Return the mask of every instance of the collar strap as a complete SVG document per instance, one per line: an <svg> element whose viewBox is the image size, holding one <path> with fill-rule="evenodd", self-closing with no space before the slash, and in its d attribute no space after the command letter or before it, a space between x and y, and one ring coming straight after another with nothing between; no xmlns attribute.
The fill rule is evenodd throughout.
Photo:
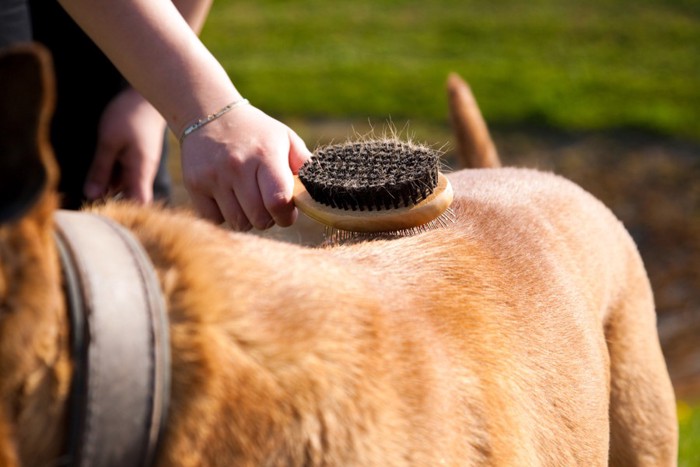
<svg viewBox="0 0 700 467"><path fill-rule="evenodd" d="M72 383L69 442L70 464L79 467L119 467L123 466L146 467L152 464L167 413L170 385L170 358L167 313L156 273L143 248L128 230L106 217L82 212L58 211L55 215L57 243L63 270L72 330L72 348L75 374Z"/></svg>

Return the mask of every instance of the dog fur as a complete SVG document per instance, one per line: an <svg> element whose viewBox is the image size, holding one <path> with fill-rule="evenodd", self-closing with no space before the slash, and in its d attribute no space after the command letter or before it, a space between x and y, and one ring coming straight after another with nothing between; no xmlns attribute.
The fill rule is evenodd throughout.
<svg viewBox="0 0 700 467"><path fill-rule="evenodd" d="M606 207L574 184L555 175L516 168L484 168L449 173L455 192L455 224L411 237L312 249L222 229L181 211L113 202L92 209L128 227L141 241L157 271L169 312L173 377L167 427L156 464L161 466L352 465L365 466L432 465L583 465L676 465L678 435L673 391L659 345L652 294L642 262L630 235ZM40 166L44 185L37 198L0 199L1 208L25 213L0 225L0 466L60 466L65 444L66 403L71 377L66 305L53 234L57 173L47 138L52 96L49 56L36 46L12 52L12 74L0 69L2 102L2 125L11 125L8 114L31 113L31 131L1 133L0 182L28 187Z"/></svg>

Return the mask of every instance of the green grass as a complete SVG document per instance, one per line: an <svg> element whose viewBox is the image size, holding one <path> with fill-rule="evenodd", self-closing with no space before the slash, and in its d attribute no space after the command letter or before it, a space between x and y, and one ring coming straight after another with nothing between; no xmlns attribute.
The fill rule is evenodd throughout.
<svg viewBox="0 0 700 467"><path fill-rule="evenodd" d="M678 404L678 412L680 432L679 455L678 467L696 467L700 466L700 405L693 406L681 401Z"/></svg>
<svg viewBox="0 0 700 467"><path fill-rule="evenodd" d="M345 2L322 0L216 0L202 36L204 41L222 62L241 91L262 109L280 118L350 118L441 123L446 121L445 80L451 70L460 73L472 86L490 124L539 124L565 129L639 128L700 141L700 2L693 0L588 0L536 0L525 2L518 0L356 0Z"/></svg>

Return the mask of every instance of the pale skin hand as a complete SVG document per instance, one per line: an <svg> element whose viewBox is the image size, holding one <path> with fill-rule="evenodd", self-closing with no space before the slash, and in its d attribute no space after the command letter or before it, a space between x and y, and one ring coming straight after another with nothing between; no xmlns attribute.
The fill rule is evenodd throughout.
<svg viewBox="0 0 700 467"><path fill-rule="evenodd" d="M112 0L105 2L90 0L59 0L65 9L106 54L122 73L162 114L175 135L179 136L187 125L241 98L222 66L204 46L170 0ZM281 225L290 225L297 213L292 200L292 174L310 154L301 140L286 126L251 106L241 106L190 134L183 143L182 152L183 174L195 207L202 216L218 222L224 219L234 228L241 229L270 227L272 219Z"/></svg>
<svg viewBox="0 0 700 467"><path fill-rule="evenodd" d="M103 196L109 192L120 192L128 198L144 203L150 203L153 198L153 184L161 157L166 123L155 108L133 88L126 88L112 99L102 114L98 128L96 153L86 178L84 193L88 199L95 199ZM211 5L211 0L172 0L176 7L193 31L200 33Z"/></svg>
<svg viewBox="0 0 700 467"><path fill-rule="evenodd" d="M96 152L87 176L84 192L88 198L93 199L103 196L109 191L120 192L128 198L144 203L150 203L153 198L153 183L161 156L165 126L165 121L155 108L148 103L138 92L131 88L127 88L115 96L105 109L100 119Z"/></svg>
<svg viewBox="0 0 700 467"><path fill-rule="evenodd" d="M217 222L225 221L236 230L265 229L273 225L288 226L294 222L297 214L292 201L293 175L311 155L304 143L292 130L249 104L235 108L218 119L190 134L184 141L182 147L182 161L184 180L196 209L205 217Z"/></svg>

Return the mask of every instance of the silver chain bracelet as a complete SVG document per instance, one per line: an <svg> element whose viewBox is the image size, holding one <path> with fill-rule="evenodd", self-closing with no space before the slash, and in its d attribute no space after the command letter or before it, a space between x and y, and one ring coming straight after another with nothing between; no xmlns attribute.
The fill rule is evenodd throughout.
<svg viewBox="0 0 700 467"><path fill-rule="evenodd" d="M198 120L194 123L186 128L182 133L179 139L179 143L181 146L186 136L187 136L198 129L215 120L236 107L250 103L247 98L243 98L229 104L218 111L214 113L208 115Z"/></svg>

